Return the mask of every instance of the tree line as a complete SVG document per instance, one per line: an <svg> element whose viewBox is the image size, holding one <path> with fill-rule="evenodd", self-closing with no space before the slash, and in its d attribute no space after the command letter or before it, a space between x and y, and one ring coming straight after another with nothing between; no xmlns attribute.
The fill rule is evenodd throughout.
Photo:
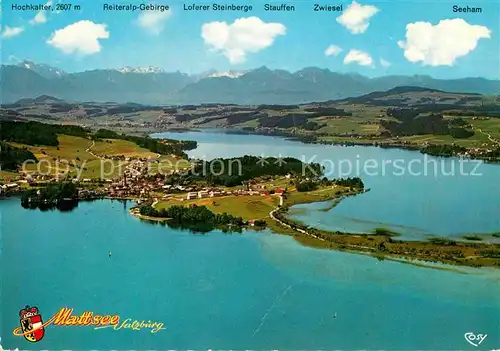
<svg viewBox="0 0 500 351"><path fill-rule="evenodd" d="M77 206L78 200L78 188L73 182L59 182L58 183L50 184L45 187L35 188L30 189L24 192L21 197L21 205L26 208L31 208L48 209L56 207L62 210L70 210Z"/></svg>
<svg viewBox="0 0 500 351"><path fill-rule="evenodd" d="M59 144L57 136L58 134L62 134L80 137L85 137L89 131L79 126L67 125L48 124L36 122L24 122L2 121L0 123L0 140L14 142L31 145L58 146Z"/></svg>
<svg viewBox="0 0 500 351"><path fill-rule="evenodd" d="M307 114L303 113L292 113L281 116L266 116L258 118L259 126L269 128L283 128L281 129L291 128L295 127L300 128L307 130L316 130L326 125L324 124L320 124L314 121L310 121L308 119L324 115L321 113L311 113Z"/></svg>
<svg viewBox="0 0 500 351"><path fill-rule="evenodd" d="M173 154L184 158L188 157L184 150L189 150L197 148L197 141L184 141L165 139L167 143L161 142L161 139L154 139L148 136L136 136L121 134L119 134L113 131L104 129L99 129L92 137L93 140L111 139L118 139L132 142L152 152L164 155L168 155Z"/></svg>
<svg viewBox="0 0 500 351"><path fill-rule="evenodd" d="M210 185L236 186L241 184L245 181L264 176L284 176L288 174L297 175L314 178L322 175L323 171L322 166L317 163L306 164L297 159L289 157L281 159L272 157L262 158L246 155L242 157L225 159L221 158L208 161L198 162L191 171L181 176L182 180L188 183L199 181L205 181Z"/></svg>
<svg viewBox="0 0 500 351"><path fill-rule="evenodd" d="M399 120L398 122L385 120L380 121L381 126L390 132L391 135L401 136L430 134L443 135L450 135L456 138L468 138L474 135L474 130L464 128L469 126L465 121L459 119L455 119L448 121L444 119L443 115L439 114L420 115L419 109L405 108L388 108L386 114Z"/></svg>
<svg viewBox="0 0 500 351"><path fill-rule="evenodd" d="M240 227L244 225L245 223L241 217L236 217L228 213L216 214L211 211L205 206L199 206L195 205L187 206L176 205L158 210L150 205L142 205L139 209L139 213L144 216L164 218L168 218L170 223L183 227L189 228L203 223L204 229L210 230L225 226L235 226Z"/></svg>
<svg viewBox="0 0 500 351"><path fill-rule="evenodd" d="M421 153L428 154L434 156L450 157L460 153L466 152L466 148L456 145L445 145L447 144L440 145L436 145L432 144L434 145L429 145L424 147L421 151Z"/></svg>
<svg viewBox="0 0 500 351"><path fill-rule="evenodd" d="M17 170L18 166L27 160L32 160L38 163L38 161L34 154L26 148L21 149L11 146L4 142L0 141L0 169L7 170Z"/></svg>
<svg viewBox="0 0 500 351"><path fill-rule="evenodd" d="M13 142L36 146L40 145L45 146L59 146L58 135L60 134L86 138L90 135L90 131L79 126L68 125L48 124L36 122L26 122L0 121L1 161L0 163L4 169L15 170L19 164L28 159L38 161L34 155L28 150L16 148L9 145L5 142ZM105 138L126 140L134 143L152 152L164 155L168 155L172 154L184 158L188 157L184 151L194 149L198 146L196 141L188 141L172 140L168 139L165 143L158 139L154 139L147 136L136 136L120 134L110 130L100 129L90 137L94 140L100 140Z"/></svg>

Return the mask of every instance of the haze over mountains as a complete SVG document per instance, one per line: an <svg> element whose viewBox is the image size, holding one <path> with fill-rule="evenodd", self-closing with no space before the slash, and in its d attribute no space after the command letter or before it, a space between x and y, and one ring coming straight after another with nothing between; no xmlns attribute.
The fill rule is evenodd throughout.
<svg viewBox="0 0 500 351"><path fill-rule="evenodd" d="M145 104L190 104L213 103L258 104L293 104L346 98L389 89L399 86L416 86L453 92L492 94L500 94L500 81L481 78L443 79L435 79L429 76L389 76L370 78L355 74L342 74L315 67L308 67L296 72L291 72L284 70L271 70L264 66L247 72L216 72L212 71L199 75L190 75L179 72L167 72L153 67L143 68L127 68L116 70L106 69L72 73L67 73L51 66L25 61L17 65L5 65L0 68L2 103L10 103L23 98L32 98L42 95L49 95L66 100L85 101L96 101L133 102Z"/></svg>

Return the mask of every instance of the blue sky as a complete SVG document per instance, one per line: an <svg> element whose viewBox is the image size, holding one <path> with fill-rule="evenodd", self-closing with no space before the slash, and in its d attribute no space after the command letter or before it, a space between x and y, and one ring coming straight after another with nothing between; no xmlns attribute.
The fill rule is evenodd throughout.
<svg viewBox="0 0 500 351"><path fill-rule="evenodd" d="M102 11L103 0L72 2L81 5L81 10L56 13L52 10L36 17L37 11L13 11L4 0L2 18L2 58L4 63L12 64L25 59L48 64L71 72L103 68L117 68L125 66L157 66L169 71L197 73L211 69L222 71L250 69L263 66L294 71L311 65L340 72L354 72L369 76L394 75L429 75L439 78L477 77L500 78L500 40L499 33L500 3L496 1L475 1L473 6L482 7L482 13L453 13L452 5L472 6L470 2L424 1L403 2L399 1L320 2L320 4L343 4L343 12L313 12L313 1L288 1L297 8L295 12L264 12L264 1L246 2L235 0L235 4L251 4L254 10L247 12L232 11L222 12L190 12L182 10L184 2L155 2L170 6L169 13L149 12L147 16L139 11ZM339 48L334 55L325 56L325 50L332 45ZM110 4L125 4L130 2L116 0ZM17 2L21 5L29 2L22 0Z"/></svg>

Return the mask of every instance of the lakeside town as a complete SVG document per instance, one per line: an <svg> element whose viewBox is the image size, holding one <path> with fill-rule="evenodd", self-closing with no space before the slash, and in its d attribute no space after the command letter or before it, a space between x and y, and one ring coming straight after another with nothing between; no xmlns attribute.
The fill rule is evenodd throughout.
<svg viewBox="0 0 500 351"><path fill-rule="evenodd" d="M228 196L252 196L259 195L266 196L275 195L282 196L286 190L281 187L273 185L272 180L277 180L281 183L285 180L291 181L293 177L290 173L281 178L268 176L266 184L246 184L245 186L228 188L224 187L173 184L167 184L171 175L178 175L188 172L192 167L172 170L164 174L160 173L150 174L150 165L156 161L148 158L117 157L108 157L115 159L122 159L128 162L124 169L122 177L111 179L71 178L63 172L55 175L45 175L34 173L20 172L20 179L15 181L0 185L0 195L12 195L20 193L28 187L37 187L64 181L70 181L78 185L79 189L78 198L83 199L101 198L118 199L134 199L140 202L151 201L156 202L173 198L179 201Z"/></svg>

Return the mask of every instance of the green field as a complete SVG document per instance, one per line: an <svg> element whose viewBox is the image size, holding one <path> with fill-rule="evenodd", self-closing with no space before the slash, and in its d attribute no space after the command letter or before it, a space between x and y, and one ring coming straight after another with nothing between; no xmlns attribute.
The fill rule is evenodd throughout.
<svg viewBox="0 0 500 351"><path fill-rule="evenodd" d="M270 212L279 204L279 200L278 196L267 196L257 195L255 196L229 196L180 201L175 199L166 201L162 201L156 204L155 208L159 209L169 207L175 205L181 205L185 206L195 204L199 206L205 206L215 213L229 213L234 216L241 217L245 220L256 219L264 219L268 217Z"/></svg>
<svg viewBox="0 0 500 351"><path fill-rule="evenodd" d="M158 155L146 149L141 147L134 143L129 141L116 139L105 139L96 143L92 148L93 152L99 155L103 155L114 156L122 155L126 157L133 157L156 158Z"/></svg>
<svg viewBox="0 0 500 351"><path fill-rule="evenodd" d="M85 151L92 143L92 141L88 139L79 137L64 135L58 135L59 146L36 146L13 143L8 143L15 147L21 148L25 147L31 151L38 159L50 158L59 158L69 160L79 158L82 160L91 159L95 159L95 157Z"/></svg>
<svg viewBox="0 0 500 351"><path fill-rule="evenodd" d="M16 180L19 178L19 174L15 172L1 170L0 173L0 180L2 180L6 182L8 182Z"/></svg>
<svg viewBox="0 0 500 351"><path fill-rule="evenodd" d="M472 118L471 118L467 120L469 121L467 122L471 123L476 130L479 129L484 133L490 134L492 138L496 139L496 140L500 141L500 118L491 118L487 120L472 120ZM483 134L484 138L488 140L487 136ZM478 134L482 134L480 133L478 132Z"/></svg>
<svg viewBox="0 0 500 351"><path fill-rule="evenodd" d="M83 179L88 178L94 179L101 178L114 178L122 176L129 161L107 159L101 160L86 150L92 146L92 141L86 138L64 135L58 135L59 146L35 146L16 143L8 143L13 146L30 150L38 159L39 163L28 163L24 168L25 173L38 173L52 176L59 175L79 176ZM156 158L157 155L129 141L113 139L95 142L91 149L96 155L113 156ZM169 156L163 156L158 159L161 163L151 163L150 170L154 173L160 171L165 172L176 168L183 169L190 166L187 160L179 159ZM18 177L18 173L2 171L0 175L0 179L14 179Z"/></svg>
<svg viewBox="0 0 500 351"><path fill-rule="evenodd" d="M243 123L238 124L234 124L233 127L236 128L255 128L259 127L259 123L258 120L254 119Z"/></svg>
<svg viewBox="0 0 500 351"><path fill-rule="evenodd" d="M364 121L356 118L350 117L335 118L327 117L321 117L312 119L318 123L325 124L327 125L317 131L321 133L336 134L351 133L366 134L366 135L373 134L377 134L379 130L379 126L377 121L377 124L369 124L363 123Z"/></svg>
<svg viewBox="0 0 500 351"><path fill-rule="evenodd" d="M372 145L375 141L380 141L380 139L357 138L354 137L327 136L323 137L318 138L319 142L320 141L336 143L352 143L354 142L360 144Z"/></svg>
<svg viewBox="0 0 500 351"><path fill-rule="evenodd" d="M337 192L343 192L347 190L347 187L337 186L330 186L307 192L299 192L293 191L286 194L285 205L291 206L295 204L308 203L317 202L321 202L330 200L336 195L338 195Z"/></svg>
<svg viewBox="0 0 500 351"><path fill-rule="evenodd" d="M468 148L493 148L500 145L488 139L488 133L494 139L500 142L500 118L492 118L488 120L472 120L472 118L463 118L473 126L475 134L468 138L455 138L450 135L440 135L430 134L385 138L367 138L362 135L378 134L378 125L370 124L359 124L355 122L350 117L346 120L338 119L330 121L328 126L319 130L331 134L347 132L354 132L360 134L362 138L350 137L345 137L332 135L320 137L319 140L323 141L339 143L346 142L355 142L361 144L372 144L375 142L384 142L389 143L394 142L405 141L415 145L434 144L440 145L445 144L449 145L454 144Z"/></svg>
<svg viewBox="0 0 500 351"><path fill-rule="evenodd" d="M232 195L221 197L208 198L189 200L185 200L185 194L174 197L171 199L158 202L155 206L157 210L175 205L189 206L194 204L200 206L205 206L215 213L229 213L235 216L241 217L246 220L253 219L264 219L269 217L269 213L279 205L279 195L255 195L251 196L247 195L237 196ZM285 204L289 206L296 204L326 201L330 200L335 196L338 191L346 191L347 188L339 186L327 187L308 192L298 192L293 188L289 189L285 197ZM287 180L281 179L273 182L274 186L278 186L280 180L284 186Z"/></svg>
<svg viewBox="0 0 500 351"><path fill-rule="evenodd" d="M50 175L66 175L73 176L79 174L81 178L100 178L101 174L106 178L112 178L120 176L124 169L126 163L122 161L108 160L102 161L86 151L92 145L92 141L84 138L65 135L58 135L59 146L34 146L15 143L9 143L12 145L20 148L25 147L33 153L40 162L36 164L32 163L27 164L23 171L30 173L38 173Z"/></svg>
<svg viewBox="0 0 500 351"><path fill-rule="evenodd" d="M424 135L417 135L405 137L401 137L400 140L408 141L412 143L419 144L427 143L432 144L439 144L437 145L446 144L457 144L457 145L469 148L478 147L482 147L486 146L485 143L488 143L487 137L481 134L476 132L474 136L464 139L460 139L454 138L449 135L434 135L430 134Z"/></svg>
<svg viewBox="0 0 500 351"><path fill-rule="evenodd" d="M63 135L58 135L59 146L34 146L15 143L9 143L13 146L20 148L26 148L34 154L40 162L36 164L32 163L26 164L24 171L28 173L38 172L43 174L54 175L68 172L73 173L78 171L81 167L85 167L90 172L95 171L94 167L100 167L100 163L95 161L100 161L85 150L93 143L90 140L79 137Z"/></svg>

